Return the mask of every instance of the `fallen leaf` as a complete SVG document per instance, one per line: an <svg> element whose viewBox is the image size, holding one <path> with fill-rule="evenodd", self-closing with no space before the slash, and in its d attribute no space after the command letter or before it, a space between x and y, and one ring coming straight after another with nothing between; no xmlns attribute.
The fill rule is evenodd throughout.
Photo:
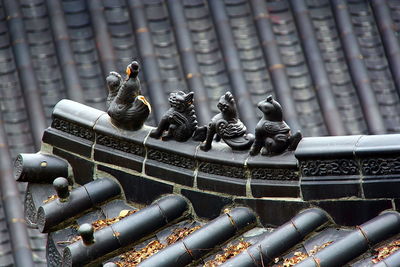
<svg viewBox="0 0 400 267"><path fill-rule="evenodd" d="M129 214L130 210L121 210L119 214L119 217L125 217Z"/></svg>
<svg viewBox="0 0 400 267"><path fill-rule="evenodd" d="M43 205L44 204L48 203L54 200L59 198L58 195L54 194L56 195L52 195L48 197L48 198L43 201Z"/></svg>

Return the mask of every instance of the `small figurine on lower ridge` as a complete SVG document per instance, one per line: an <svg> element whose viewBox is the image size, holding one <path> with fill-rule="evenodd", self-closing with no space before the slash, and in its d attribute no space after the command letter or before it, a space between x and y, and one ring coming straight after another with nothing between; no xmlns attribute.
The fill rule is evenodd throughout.
<svg viewBox="0 0 400 267"><path fill-rule="evenodd" d="M160 138L162 135L162 139L165 141L172 139L181 142L187 141L191 137L197 141L203 141L205 138L205 128L196 126L198 125L196 118L193 102L193 97L195 93L191 92L187 94L182 91L170 93L169 102L171 107L163 116L157 128L152 130L150 136L154 138ZM168 132L163 136L164 131Z"/></svg>
<svg viewBox="0 0 400 267"><path fill-rule="evenodd" d="M268 155L279 154L285 151L286 149L291 150L295 150L303 135L299 131L293 135L291 135L289 126L283 121L282 106L270 96L265 100L258 103L258 107L263 113L263 118L258 123L255 130L255 141L250 150L250 155L257 155L263 147L262 155Z"/></svg>
<svg viewBox="0 0 400 267"><path fill-rule="evenodd" d="M221 112L212 118L207 129L207 135L205 143L200 146L201 150L207 151L211 148L214 135L216 135L216 140L220 140L222 138L224 142L228 145L234 150L245 150L249 148L254 141L254 135L250 134L246 134L247 127L242 123L238 117L236 105L234 98L231 92L226 92L220 99L217 105L218 108Z"/></svg>
<svg viewBox="0 0 400 267"><path fill-rule="evenodd" d="M127 67L126 72L127 76L123 82L118 73L112 72L109 75L106 79L109 92L107 100L109 104L107 112L112 119L112 122L119 127L130 130L136 130L142 127L144 123L151 111L151 107L143 95L141 95L141 89L140 82L138 78L139 69L139 65L135 60Z"/></svg>

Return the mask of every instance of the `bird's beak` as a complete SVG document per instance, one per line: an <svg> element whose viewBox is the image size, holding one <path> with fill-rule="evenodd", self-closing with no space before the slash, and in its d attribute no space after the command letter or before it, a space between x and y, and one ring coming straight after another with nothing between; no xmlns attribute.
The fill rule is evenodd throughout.
<svg viewBox="0 0 400 267"><path fill-rule="evenodd" d="M137 98L141 101L149 108L149 112L151 113L151 106L149 102L147 101L143 95L138 95Z"/></svg>
<svg viewBox="0 0 400 267"><path fill-rule="evenodd" d="M126 68L126 73L128 77L131 75L131 70L129 66Z"/></svg>

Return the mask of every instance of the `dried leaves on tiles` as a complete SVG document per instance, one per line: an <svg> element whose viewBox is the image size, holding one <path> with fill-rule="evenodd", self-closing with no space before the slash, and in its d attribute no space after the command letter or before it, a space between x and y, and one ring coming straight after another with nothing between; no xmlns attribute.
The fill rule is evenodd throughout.
<svg viewBox="0 0 400 267"><path fill-rule="evenodd" d="M373 263L377 263L382 260L389 256L396 251L400 249L400 240L395 240L388 244L388 245L375 249L375 255L373 259L372 260Z"/></svg>
<svg viewBox="0 0 400 267"><path fill-rule="evenodd" d="M102 219L92 222L92 225L94 229L94 231L98 231L99 230L115 223L123 219L124 218L129 216L133 214L138 211L137 209L135 210L122 210L119 214L118 216L112 218ZM73 243L81 239L81 236L78 235L67 241L62 241L56 242L59 244L68 244ZM118 236L119 232L114 235Z"/></svg>
<svg viewBox="0 0 400 267"><path fill-rule="evenodd" d="M54 200L59 198L58 195L54 194L56 195L52 195L47 198L48 199L43 200L43 204L46 204Z"/></svg>
<svg viewBox="0 0 400 267"><path fill-rule="evenodd" d="M319 246L314 246L314 247L312 250L311 249L309 254L302 252L298 251L294 252L294 256L291 256L293 257L283 259L283 263L277 266L282 267L289 267L293 266L309 257L314 255L321 250L326 247L333 243L333 241L329 241ZM277 258L275 259L275 263L277 263L281 260L278 258Z"/></svg>
<svg viewBox="0 0 400 267"><path fill-rule="evenodd" d="M188 229L187 227L174 229L172 234L167 237L166 242L168 244L161 244L158 240L154 240L149 243L143 248L138 250L134 249L125 253L121 256L121 260L116 262L117 265L123 267L121 266L128 267L135 266L144 260L156 253L160 250L167 246L172 244L182 239L200 228L200 226L196 226Z"/></svg>
<svg viewBox="0 0 400 267"><path fill-rule="evenodd" d="M222 264L231 258L235 256L243 251L248 248L251 244L247 242L243 241L241 241L236 244L232 245L231 245L224 249L222 254L217 254L213 260L209 260L202 266L207 267L213 267L218 266Z"/></svg>
<svg viewBox="0 0 400 267"><path fill-rule="evenodd" d="M141 262L159 251L165 247L165 245L161 243L157 240L153 240L143 248L138 250L132 250L123 254L120 258L121 258L121 260L116 262L117 265L122 267L123 266L135 266Z"/></svg>
<svg viewBox="0 0 400 267"><path fill-rule="evenodd" d="M118 216L111 218L104 219L98 220L92 223L92 225L95 231L99 230L113 224L130 215L133 214L139 210L122 210Z"/></svg>
<svg viewBox="0 0 400 267"><path fill-rule="evenodd" d="M185 228L178 228L174 230L172 234L167 237L167 244L169 245L174 243L182 239L188 235L201 228L201 226L194 226L196 227L189 228L183 227Z"/></svg>
<svg viewBox="0 0 400 267"><path fill-rule="evenodd" d="M314 246L314 248L310 251L310 255L314 255L321 250L330 245L334 242L332 241L328 241L330 242L327 242L319 246Z"/></svg>

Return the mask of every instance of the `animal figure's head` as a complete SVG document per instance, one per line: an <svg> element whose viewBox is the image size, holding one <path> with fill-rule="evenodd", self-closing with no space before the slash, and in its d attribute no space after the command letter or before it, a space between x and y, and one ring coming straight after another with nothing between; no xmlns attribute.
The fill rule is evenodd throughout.
<svg viewBox="0 0 400 267"><path fill-rule="evenodd" d="M106 82L108 89L110 93L115 92L117 91L122 81L122 79L121 75L116 72L110 72L108 76L106 78Z"/></svg>
<svg viewBox="0 0 400 267"><path fill-rule="evenodd" d="M191 92L187 94L182 91L177 91L179 92L174 92L170 94L169 99L170 106L179 112L183 112L189 108L192 107L194 94L195 93Z"/></svg>
<svg viewBox="0 0 400 267"><path fill-rule="evenodd" d="M258 104L258 108L263 112L265 119L272 121L281 121L283 120L282 109L281 105L276 101L273 99L272 95L270 95L264 100L259 102Z"/></svg>
<svg viewBox="0 0 400 267"><path fill-rule="evenodd" d="M222 112L221 113L229 117L230 118L236 118L237 114L237 112L235 100L231 92L227 91L223 96L221 96L217 105L218 109Z"/></svg>
<svg viewBox="0 0 400 267"><path fill-rule="evenodd" d="M126 75L126 80L127 80L132 77L132 78L136 78L138 76L139 70L139 65L137 61L133 61L132 63L127 66L126 71L127 77Z"/></svg>

